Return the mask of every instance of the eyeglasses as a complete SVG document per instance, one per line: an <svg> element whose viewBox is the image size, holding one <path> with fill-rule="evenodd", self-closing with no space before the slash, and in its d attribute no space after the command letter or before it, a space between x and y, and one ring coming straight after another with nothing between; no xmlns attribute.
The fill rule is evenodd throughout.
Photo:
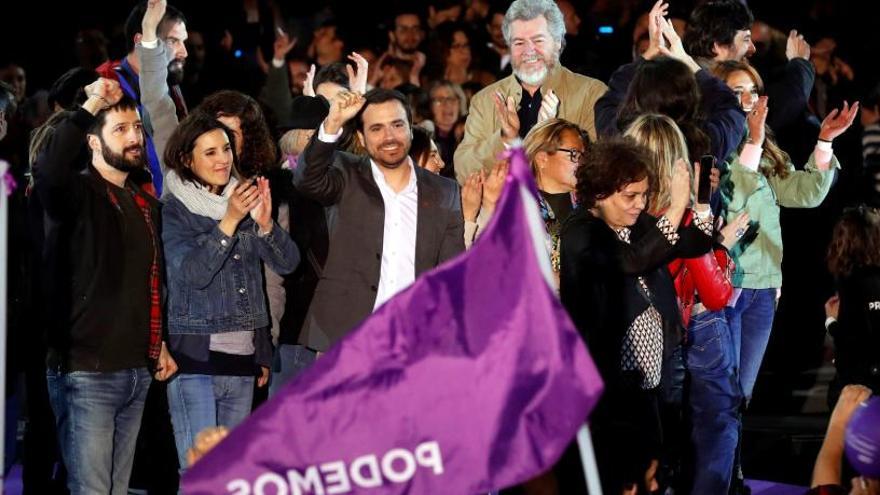
<svg viewBox="0 0 880 495"><path fill-rule="evenodd" d="M458 98L453 96L451 97L439 97L431 98L431 102L435 105L454 104L458 104Z"/></svg>
<svg viewBox="0 0 880 495"><path fill-rule="evenodd" d="M453 43L450 48L453 49L466 49L470 50L470 46L469 43Z"/></svg>
<svg viewBox="0 0 880 495"><path fill-rule="evenodd" d="M569 159L572 163L578 163L583 156L584 152L580 150L567 148L556 148L556 151L562 151L568 153Z"/></svg>

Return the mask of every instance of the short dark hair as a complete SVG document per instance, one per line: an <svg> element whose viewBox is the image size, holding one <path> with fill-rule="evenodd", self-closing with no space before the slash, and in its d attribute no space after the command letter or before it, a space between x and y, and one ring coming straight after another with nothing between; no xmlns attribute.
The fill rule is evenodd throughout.
<svg viewBox="0 0 880 495"><path fill-rule="evenodd" d="M196 109L181 121L172 134L168 141L164 154L164 164L167 169L175 171L182 180L205 185L192 170L191 165L194 146L198 138L208 132L219 129L225 132L230 142L234 169L238 161L235 151L233 134L231 130L217 119L215 115Z"/></svg>
<svg viewBox="0 0 880 495"><path fill-rule="evenodd" d="M363 114L370 105L385 103L391 101L398 101L404 107L408 124L412 128L412 110L409 105L406 97L400 91L379 88L375 88L367 92L364 96L365 102L363 106L356 116L356 128L363 133Z"/></svg>
<svg viewBox="0 0 880 495"><path fill-rule="evenodd" d="M137 103L127 95L123 95L121 99L117 103L99 111L95 116L95 120L90 127L87 133L96 135L100 137L102 129L106 123L106 117L108 113L115 111L119 111L138 110Z"/></svg>
<svg viewBox="0 0 880 495"><path fill-rule="evenodd" d="M126 20L124 27L125 40L127 53L133 52L135 46L134 37L137 34L142 34L142 21L147 8L147 1L140 1L132 10ZM162 32L168 22L175 22L186 23L186 19L182 12L171 5L167 5L165 13L157 28L157 35L162 38Z"/></svg>
<svg viewBox="0 0 880 495"><path fill-rule="evenodd" d="M421 158L431 150L431 141L433 137L431 132L419 126L412 126L412 138L409 155L418 167Z"/></svg>
<svg viewBox="0 0 880 495"><path fill-rule="evenodd" d="M388 28L389 31L394 31L396 28L396 22L398 17L405 15L411 15L417 17L421 28L424 24L422 17L422 13L418 10L408 5L398 9L394 11L391 17Z"/></svg>
<svg viewBox="0 0 880 495"><path fill-rule="evenodd" d="M684 37L684 43L688 53L693 57L715 58L714 43L724 46L731 45L738 31L750 29L754 19L753 15L743 1L735 0L712 0L696 7L691 14Z"/></svg>
<svg viewBox="0 0 880 495"><path fill-rule="evenodd" d="M579 204L586 208L593 208L597 201L611 196L630 184L642 181L647 178L652 189L654 188L656 179L652 171L652 158L649 150L630 138L617 136L600 140L588 147L585 153L584 164L577 169L576 174L577 181L576 194Z"/></svg>
<svg viewBox="0 0 880 495"><path fill-rule="evenodd" d="M348 75L346 68L346 64L341 62L335 62L322 67L316 74L313 81L313 88L317 88L321 84L327 82L338 84L346 89L350 89Z"/></svg>
<svg viewBox="0 0 880 495"><path fill-rule="evenodd" d="M244 177L250 177L268 170L276 165L276 146L265 120L262 109L257 101L253 98L240 92L231 90L221 90L210 95L203 100L198 109L216 118L223 116L240 118L243 139L241 156L236 170ZM230 140L234 143L234 136Z"/></svg>

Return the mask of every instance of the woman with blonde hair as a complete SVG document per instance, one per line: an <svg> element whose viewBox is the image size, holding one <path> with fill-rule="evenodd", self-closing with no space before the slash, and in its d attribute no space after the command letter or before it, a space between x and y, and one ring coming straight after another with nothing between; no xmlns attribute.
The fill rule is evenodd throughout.
<svg viewBox="0 0 880 495"><path fill-rule="evenodd" d="M541 196L540 208L549 236L548 248L551 254L551 263L555 273L559 274L559 237L562 224L572 211L575 203L574 190L577 184L575 174L581 162L589 141L587 134L574 123L561 119L553 118L538 124L532 128L522 142Z"/></svg>
<svg viewBox="0 0 880 495"><path fill-rule="evenodd" d="M682 350L689 386L684 388L683 407L689 420L683 432L689 432L691 442L685 452L685 471L682 481L691 493L727 493L730 482L739 425L737 410L741 399L736 379L730 330L723 310L733 292L728 270L729 260L726 249L735 241L734 230L748 224L746 218L741 218L721 231L721 237L726 239L724 246L698 257L675 259L667 266L674 281L683 327L687 330ZM685 137L674 121L668 115L644 114L636 118L624 133L651 151L652 163L657 185L649 192L647 212L659 218L672 205L671 188L676 163L691 163ZM714 236L712 216L708 204L697 203L685 213L681 224L691 226L692 235ZM684 376L680 371L672 381L673 389ZM695 174L691 168L692 183Z"/></svg>

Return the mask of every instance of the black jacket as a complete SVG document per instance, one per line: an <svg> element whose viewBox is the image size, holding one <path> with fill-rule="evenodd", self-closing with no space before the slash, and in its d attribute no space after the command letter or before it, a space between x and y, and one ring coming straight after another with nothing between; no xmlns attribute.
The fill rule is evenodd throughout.
<svg viewBox="0 0 880 495"><path fill-rule="evenodd" d="M373 178L369 158L336 150L336 144L320 142L316 134L302 155L295 173L294 183L299 193L331 209L328 215L329 249L299 342L320 351L326 350L372 312L376 298L380 274L384 225L384 202L379 189ZM431 173L419 167L414 167L418 185L418 202L415 271L416 277L464 251L464 229L458 185L453 181Z"/></svg>
<svg viewBox="0 0 880 495"><path fill-rule="evenodd" d="M880 389L880 267L870 267L858 269L838 283L838 292L840 299L838 321L829 327L830 334L834 338L836 375L831 385L831 394L837 394L846 384L860 384L870 387L876 392Z"/></svg>
<svg viewBox="0 0 880 495"><path fill-rule="evenodd" d="M94 168L79 163L77 158L86 140L86 131L94 121L94 116L80 108L59 124L43 150L35 159L34 168L35 189L46 217L43 250L43 291L48 323L49 367L68 370L113 371L107 360L119 359L128 349L106 349L104 343L109 332L120 331L127 323L117 318L119 308L126 305L121 288L124 261L123 232L126 226L121 215L107 196L108 184ZM160 219L157 201L143 191L129 178L126 187L139 191L150 203L154 229L158 229ZM148 328L150 314L144 314L145 322L138 321L136 326ZM164 273L159 249L159 273ZM147 356L143 355L143 366L148 365ZM143 336L146 342L150 336L146 332ZM158 240L157 231L150 233Z"/></svg>
<svg viewBox="0 0 880 495"><path fill-rule="evenodd" d="M631 228L630 244L624 243L606 223L583 208L579 208L569 216L562 229L561 252L560 293L562 302L585 341L607 388L591 417L603 484L608 491L619 491L622 482L636 482L643 475L649 461L659 456L662 439L659 411L660 398L657 390L640 389L641 377L637 371L621 371L620 365L622 340L632 322L652 304L661 313L664 329L664 354L668 357L681 340L682 328L673 281L665 265L674 258L698 256L710 250L712 239L692 226L678 228L679 239L675 245L671 244L656 225L657 219L643 213ZM642 276L650 292L649 298L640 287L638 276Z"/></svg>

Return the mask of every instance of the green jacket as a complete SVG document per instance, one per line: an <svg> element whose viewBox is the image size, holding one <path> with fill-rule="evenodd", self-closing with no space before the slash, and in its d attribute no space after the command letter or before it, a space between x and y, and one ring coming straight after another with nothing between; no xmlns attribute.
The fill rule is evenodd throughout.
<svg viewBox="0 0 880 495"><path fill-rule="evenodd" d="M812 208L820 205L829 192L835 177L835 171L841 167L834 155L828 171L821 172L817 170L813 154L803 171L797 171L792 162L788 164L791 173L784 179L775 176L768 178L759 170L770 165L763 156L758 171L753 171L741 164L739 152L735 151L727 160L727 170L723 171L720 186L723 201L722 214L729 223L745 210L750 218L750 226L746 234L731 250L731 255L736 264L733 282L734 287L753 289L778 288L782 286L782 276L781 267L783 252L780 218L780 206L792 208Z"/></svg>

